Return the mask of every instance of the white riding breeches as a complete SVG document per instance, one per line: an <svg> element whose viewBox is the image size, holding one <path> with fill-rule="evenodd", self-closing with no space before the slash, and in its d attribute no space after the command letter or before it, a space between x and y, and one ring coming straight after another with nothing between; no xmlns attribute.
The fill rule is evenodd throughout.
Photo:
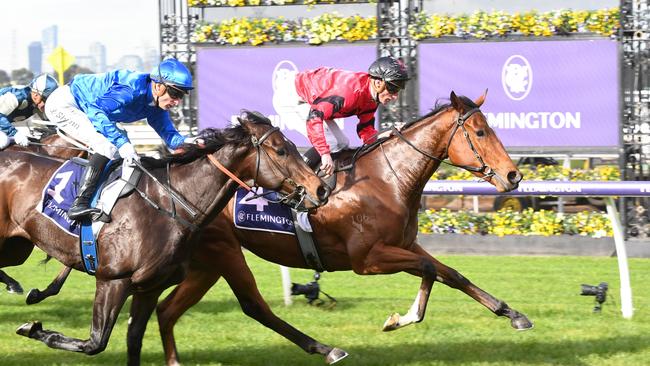
<svg viewBox="0 0 650 366"><path fill-rule="evenodd" d="M46 115L50 121L56 123L56 126L71 137L87 145L92 152L102 155L110 159L114 159L118 150L107 138L97 131L85 113L81 111L74 98L68 85L57 88L46 101L45 110Z"/></svg>

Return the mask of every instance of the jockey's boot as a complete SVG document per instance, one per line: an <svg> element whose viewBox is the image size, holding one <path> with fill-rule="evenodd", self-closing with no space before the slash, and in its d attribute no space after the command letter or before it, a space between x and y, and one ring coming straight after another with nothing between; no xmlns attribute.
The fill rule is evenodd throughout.
<svg viewBox="0 0 650 366"><path fill-rule="evenodd" d="M321 158L320 154L318 153L314 147L312 147L306 151L303 155L303 158L307 165L314 171L320 166Z"/></svg>
<svg viewBox="0 0 650 366"><path fill-rule="evenodd" d="M95 153L91 157L82 179L80 188L79 188L77 196L68 212L68 218L78 221L87 217L92 217L92 215L101 213L100 209L90 207L90 202L96 189L101 174L109 159L99 154Z"/></svg>

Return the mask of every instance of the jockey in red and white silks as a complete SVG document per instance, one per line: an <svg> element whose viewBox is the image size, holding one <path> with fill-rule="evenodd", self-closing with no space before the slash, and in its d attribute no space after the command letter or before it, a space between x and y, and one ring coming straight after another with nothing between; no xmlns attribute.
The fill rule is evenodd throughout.
<svg viewBox="0 0 650 366"><path fill-rule="evenodd" d="M333 174L333 162L330 155L347 147L349 142L347 138L333 119L355 116L359 119L356 130L358 135L364 143L371 143L377 132L374 126L375 120L374 116L379 104L386 104L397 99L399 91L403 89L408 78L408 73L403 63L391 57L381 57L371 65L368 72L358 72L322 67L297 73L294 82L295 89L296 105L303 104L310 106L305 117L307 124L307 135L311 143L321 158L321 168L327 176Z"/></svg>

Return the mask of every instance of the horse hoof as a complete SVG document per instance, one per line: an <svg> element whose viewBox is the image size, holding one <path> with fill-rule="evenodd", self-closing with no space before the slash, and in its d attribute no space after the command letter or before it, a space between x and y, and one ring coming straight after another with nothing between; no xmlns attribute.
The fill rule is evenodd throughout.
<svg viewBox="0 0 650 366"><path fill-rule="evenodd" d="M23 294L24 291L20 284L16 283L11 283L6 286L6 289L8 293L17 294Z"/></svg>
<svg viewBox="0 0 650 366"><path fill-rule="evenodd" d="M392 331L398 329L400 326L399 322L400 316L398 313L393 313L385 322L382 330L386 332L388 331Z"/></svg>
<svg viewBox="0 0 650 366"><path fill-rule="evenodd" d="M327 364L333 364L340 361L348 356L347 352L341 349L337 348L334 348L327 354L326 359Z"/></svg>
<svg viewBox="0 0 650 366"><path fill-rule="evenodd" d="M38 289L31 289L27 295L25 300L27 305L30 305L35 304L41 301L39 298L40 292Z"/></svg>
<svg viewBox="0 0 650 366"><path fill-rule="evenodd" d="M522 331L532 329L534 325L533 324L526 316L520 314L519 316L515 317L511 320L511 326L517 330Z"/></svg>
<svg viewBox="0 0 650 366"><path fill-rule="evenodd" d="M17 334L30 338L38 331L42 331L42 323L38 321L34 321L32 322L26 323L17 328L16 333Z"/></svg>

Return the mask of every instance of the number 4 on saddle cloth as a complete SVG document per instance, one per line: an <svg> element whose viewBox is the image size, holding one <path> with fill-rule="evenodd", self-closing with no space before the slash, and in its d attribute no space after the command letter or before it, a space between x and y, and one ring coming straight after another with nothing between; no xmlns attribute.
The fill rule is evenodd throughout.
<svg viewBox="0 0 650 366"><path fill-rule="evenodd" d="M85 268L89 274L94 274L98 264L96 245L96 238L104 223L110 222L110 213L117 199L126 195L134 189L141 175L141 170L132 170L127 179L120 179L122 172L121 164L112 164L112 161L107 165L100 179L100 184L91 201L91 206L101 208L103 212L92 221L87 219L80 222L71 219L66 215L76 196L80 182L88 161L80 158L72 158L55 171L43 190L42 200L37 207L39 212L50 219L66 233L80 238L80 246Z"/></svg>
<svg viewBox="0 0 650 366"><path fill-rule="evenodd" d="M241 188L237 190L234 202L234 226L240 229L272 232L292 235L296 235L305 261L313 269L322 272L324 269L311 234L312 229L306 212L298 212L283 204L279 203L278 193L258 187L251 191Z"/></svg>

